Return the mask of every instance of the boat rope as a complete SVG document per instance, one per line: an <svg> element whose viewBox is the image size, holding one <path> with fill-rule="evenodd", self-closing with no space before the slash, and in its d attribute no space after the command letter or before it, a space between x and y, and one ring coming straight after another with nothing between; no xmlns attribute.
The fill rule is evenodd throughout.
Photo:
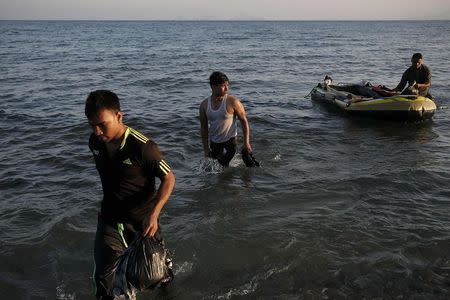
<svg viewBox="0 0 450 300"><path fill-rule="evenodd" d="M306 99L310 98L311 93L312 93L315 88L315 86L308 94L303 97Z"/></svg>

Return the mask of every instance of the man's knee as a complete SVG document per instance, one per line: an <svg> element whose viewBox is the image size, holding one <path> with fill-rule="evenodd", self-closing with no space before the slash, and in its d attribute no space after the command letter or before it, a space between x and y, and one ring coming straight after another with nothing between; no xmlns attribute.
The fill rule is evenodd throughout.
<svg viewBox="0 0 450 300"><path fill-rule="evenodd" d="M235 154L234 152L228 152L218 158L218 162L222 165L224 166L228 166L230 162L233 158Z"/></svg>

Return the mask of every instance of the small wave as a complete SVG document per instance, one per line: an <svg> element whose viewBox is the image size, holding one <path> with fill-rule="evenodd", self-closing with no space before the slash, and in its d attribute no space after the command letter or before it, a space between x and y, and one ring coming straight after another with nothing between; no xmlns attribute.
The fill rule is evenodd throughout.
<svg viewBox="0 0 450 300"><path fill-rule="evenodd" d="M217 160L210 158L204 158L200 163L199 167L198 168L198 172L201 174L207 175L212 174L218 174L222 172L223 172L224 168L223 166L219 164Z"/></svg>
<svg viewBox="0 0 450 300"><path fill-rule="evenodd" d="M281 161L281 154L280 153L276 153L274 157L273 158L274 161Z"/></svg>
<svg viewBox="0 0 450 300"><path fill-rule="evenodd" d="M193 269L194 265L194 263L193 262L186 261L179 264L181 265L175 264L174 269L174 273L175 275L179 275L189 273L191 273Z"/></svg>
<svg viewBox="0 0 450 300"><path fill-rule="evenodd" d="M56 287L56 296L57 300L75 300L76 298L75 293L69 293L65 291L66 289L66 288L65 284L61 284Z"/></svg>
<svg viewBox="0 0 450 300"><path fill-rule="evenodd" d="M216 299L230 299L235 296L248 296L256 291L261 282L266 280L273 276L284 272L289 269L290 265L287 265L281 268L272 268L261 274L256 274L249 282L242 285L236 288L231 289L223 295L218 295Z"/></svg>

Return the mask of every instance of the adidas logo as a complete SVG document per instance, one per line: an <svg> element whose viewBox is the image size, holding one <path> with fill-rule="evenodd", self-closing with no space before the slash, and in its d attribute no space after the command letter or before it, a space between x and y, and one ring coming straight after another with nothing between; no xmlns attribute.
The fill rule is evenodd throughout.
<svg viewBox="0 0 450 300"><path fill-rule="evenodd" d="M123 164L129 165L132 165L132 163L130 159L129 158L125 160L124 159Z"/></svg>

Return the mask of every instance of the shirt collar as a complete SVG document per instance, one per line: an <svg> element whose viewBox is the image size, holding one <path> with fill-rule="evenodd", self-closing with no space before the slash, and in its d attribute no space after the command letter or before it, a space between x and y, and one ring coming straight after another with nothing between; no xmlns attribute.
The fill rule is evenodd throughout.
<svg viewBox="0 0 450 300"><path fill-rule="evenodd" d="M121 143L119 150L122 150L124 147L126 143L126 141L130 133L130 129L128 126L125 132L124 137Z"/></svg>

